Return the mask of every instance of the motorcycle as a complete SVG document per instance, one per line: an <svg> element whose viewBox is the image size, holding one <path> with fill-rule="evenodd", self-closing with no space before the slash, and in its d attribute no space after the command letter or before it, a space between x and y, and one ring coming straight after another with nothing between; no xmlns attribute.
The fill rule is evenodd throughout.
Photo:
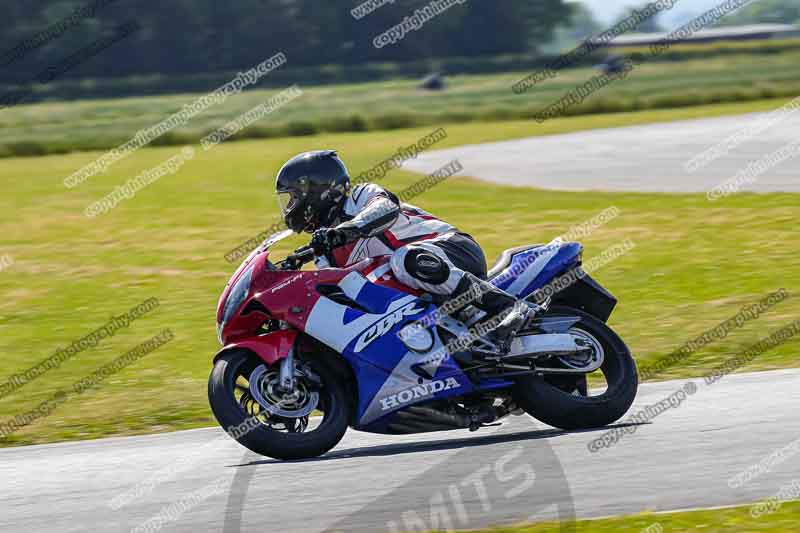
<svg viewBox="0 0 800 533"><path fill-rule="evenodd" d="M549 425L567 430L601 427L619 420L635 400L638 384L636 364L624 342L606 323L618 300L581 269L583 246L574 242L523 246L504 251L489 273L488 281L530 305L536 312L505 349L498 348L481 321L485 313L468 302L456 310L396 281L386 256L369 258L345 268L325 268L323 253L305 245L276 264L270 261L270 247L292 233L287 230L270 237L241 263L220 297L217 312L217 334L223 347L214 358L208 386L209 402L216 419L240 444L261 455L284 460L317 457L335 447L348 429L387 434L408 434L459 429L477 430L511 414L525 413ZM605 390L590 389L587 376L594 373L605 378ZM302 266L316 259L323 262L322 268L301 271Z"/></svg>

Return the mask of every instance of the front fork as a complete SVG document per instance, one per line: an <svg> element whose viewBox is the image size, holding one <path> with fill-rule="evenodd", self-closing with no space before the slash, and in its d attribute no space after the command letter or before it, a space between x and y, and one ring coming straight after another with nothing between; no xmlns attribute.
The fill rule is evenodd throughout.
<svg viewBox="0 0 800 533"><path fill-rule="evenodd" d="M295 349L293 345L289 350L285 358L281 360L279 371L279 380L280 388L285 392L290 393L294 392L296 387L295 376L295 364L294 355Z"/></svg>

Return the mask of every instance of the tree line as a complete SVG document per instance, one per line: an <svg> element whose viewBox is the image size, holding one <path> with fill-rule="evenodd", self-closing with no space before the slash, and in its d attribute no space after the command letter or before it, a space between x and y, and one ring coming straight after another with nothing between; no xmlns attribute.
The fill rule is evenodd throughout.
<svg viewBox="0 0 800 533"><path fill-rule="evenodd" d="M62 74L63 78L103 78L155 74L180 76L245 69L282 50L293 67L334 64L356 65L368 62L406 62L429 58L472 57L505 54L535 53L551 39L556 25L569 17L573 7L562 0L470 0L462 3L454 0L400 0L382 5L358 19L350 12L365 0L238 0L229 3L216 0L169 0L161 2L142 0L50 0L46 2L20 2L16 0L0 0L0 8L5 15L0 36L0 84L26 83L43 71L54 70L80 50L105 41L113 43ZM373 38L434 2L453 5L392 45L381 48L373 47ZM119 27L133 23L139 29L122 40L113 39Z"/></svg>

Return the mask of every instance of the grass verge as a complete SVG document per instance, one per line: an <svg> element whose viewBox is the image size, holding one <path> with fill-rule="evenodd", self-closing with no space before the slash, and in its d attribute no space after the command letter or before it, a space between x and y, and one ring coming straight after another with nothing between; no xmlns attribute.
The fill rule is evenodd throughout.
<svg viewBox="0 0 800 533"><path fill-rule="evenodd" d="M0 254L14 260L0 272L0 374L4 379L33 365L148 298L159 298L160 307L0 400L0 423L31 408L167 327L175 333L174 340L0 442L5 445L155 432L213 424L205 393L211 358L218 348L213 322L217 299L234 268L222 258L228 250L261 231L278 215L272 191L275 170L292 155L313 148L337 147L355 176L428 133L428 128L366 134L344 134L233 143L202 152L173 175L164 176L106 214L90 219L83 215L85 207L144 170L152 168L178 153L176 148L162 147L141 150L73 190L64 189L62 179L99 155L91 153L0 160L0 180L7 194L0 196ZM697 376L740 352L745 346L800 315L800 271L795 264L800 247L797 194L741 194L710 205L703 195L562 192L500 187L464 178L452 178L412 201L476 236L491 260L506 248L530 242L544 242L614 205L621 215L584 239L586 260L629 237L637 247L598 271L595 277L621 299L611 321L641 362L662 356L782 286L795 295L724 339L707 346L661 377ZM450 126L441 147L531 135L533 125L520 121ZM682 117L689 109L557 120L545 125L552 132ZM794 339L752 361L743 371L797 366L798 339ZM381 183L400 191L420 177L394 169ZM735 105L707 108L709 114L733 111ZM277 253L303 242L297 237Z"/></svg>
<svg viewBox="0 0 800 533"><path fill-rule="evenodd" d="M744 533L754 532L777 533L793 533L797 531L797 517L800 510L800 502L788 502L782 504L775 512L755 518L750 515L751 506L746 506L718 509L653 514L645 513L637 515L593 520L581 520L576 523L575 533L651 533L701 531L705 533ZM560 531L559 523L542 523L512 527L505 527L482 530L482 533L556 533Z"/></svg>
<svg viewBox="0 0 800 533"><path fill-rule="evenodd" d="M451 124L493 120L527 120L597 74L594 68L566 69L557 77L521 95L514 94L510 87L529 72L450 77L447 91L431 92L417 90L418 80L400 80L327 86L302 86L304 95L233 137L230 140L312 135L321 133L379 131L447 123ZM728 102L748 102L771 98L786 98L800 94L800 50L788 49L778 53L756 56L748 54L701 58L671 63L646 63L637 67L626 79L614 82L566 111L569 115L590 116L599 114L695 106ZM41 155L113 148L125 143L141 129L153 126L197 99L201 94L176 94L158 96L70 102L47 102L4 109L0 113L0 157ZM205 135L268 100L278 90L252 90L232 97L222 104L213 106L187 123L155 140L154 144L172 146L199 141Z"/></svg>

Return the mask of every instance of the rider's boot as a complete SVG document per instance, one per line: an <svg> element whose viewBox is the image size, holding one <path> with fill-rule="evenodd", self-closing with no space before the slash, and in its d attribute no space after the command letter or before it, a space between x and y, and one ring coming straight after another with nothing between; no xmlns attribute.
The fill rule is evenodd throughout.
<svg viewBox="0 0 800 533"><path fill-rule="evenodd" d="M515 335L525 324L532 315L532 310L526 303L472 274L466 272L452 296L456 297L467 294L474 295L469 303L488 313L481 322L492 327L488 337L500 347L502 351L507 352Z"/></svg>

